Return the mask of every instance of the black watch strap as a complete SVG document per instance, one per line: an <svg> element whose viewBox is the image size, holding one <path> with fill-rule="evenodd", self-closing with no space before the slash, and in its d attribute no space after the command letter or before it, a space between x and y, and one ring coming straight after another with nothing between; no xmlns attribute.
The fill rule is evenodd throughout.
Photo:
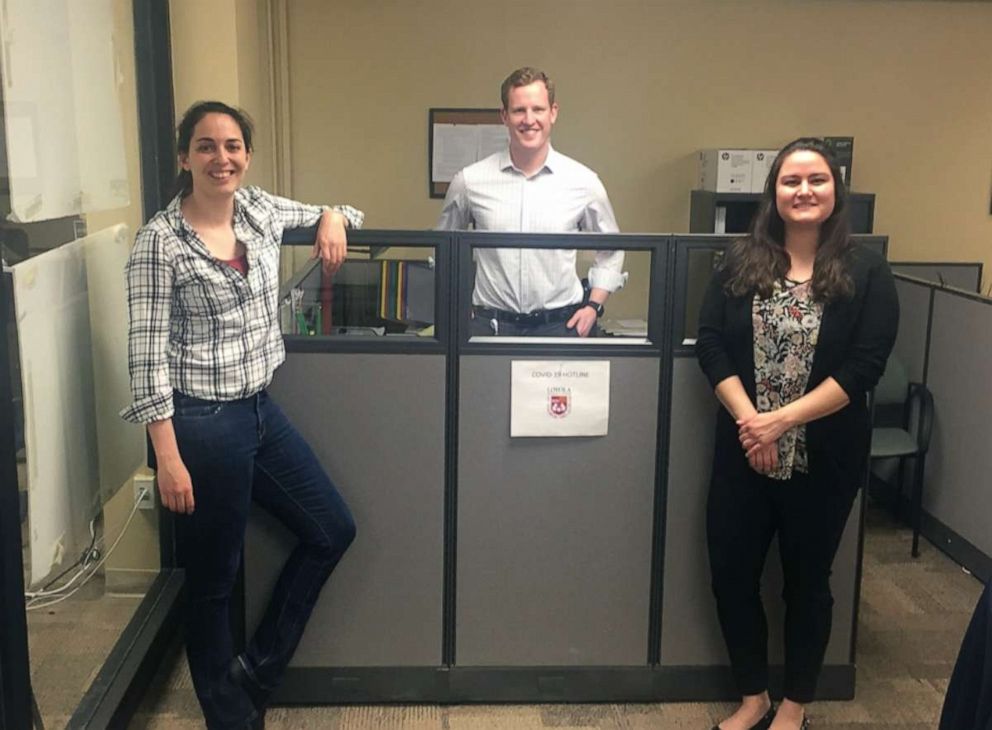
<svg viewBox="0 0 992 730"><path fill-rule="evenodd" d="M595 301L591 300L587 300L584 305L591 307L595 310L597 317L601 317L604 313L605 309L604 305Z"/></svg>

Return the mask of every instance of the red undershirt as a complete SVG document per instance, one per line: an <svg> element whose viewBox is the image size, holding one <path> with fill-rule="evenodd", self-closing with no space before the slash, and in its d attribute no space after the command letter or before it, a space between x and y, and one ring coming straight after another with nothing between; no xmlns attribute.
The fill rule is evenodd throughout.
<svg viewBox="0 0 992 730"><path fill-rule="evenodd" d="M248 270L248 264L246 254L233 259L224 261L222 262L239 271L242 275L247 276Z"/></svg>

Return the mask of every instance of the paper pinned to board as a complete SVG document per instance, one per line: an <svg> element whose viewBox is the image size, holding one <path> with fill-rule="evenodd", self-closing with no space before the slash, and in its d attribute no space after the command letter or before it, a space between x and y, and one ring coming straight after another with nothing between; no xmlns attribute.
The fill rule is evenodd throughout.
<svg viewBox="0 0 992 730"><path fill-rule="evenodd" d="M433 124L432 172L431 177L432 182L450 182L457 173L465 167L508 147L508 129L500 124L487 125L483 124Z"/></svg>

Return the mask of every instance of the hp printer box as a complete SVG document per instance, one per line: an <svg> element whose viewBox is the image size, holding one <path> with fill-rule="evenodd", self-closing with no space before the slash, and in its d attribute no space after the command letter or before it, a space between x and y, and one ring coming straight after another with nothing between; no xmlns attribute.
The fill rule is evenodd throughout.
<svg viewBox="0 0 992 730"><path fill-rule="evenodd" d="M753 155L751 177L751 187L750 192L755 193L762 193L773 161L778 153L778 150L753 150Z"/></svg>
<svg viewBox="0 0 992 730"><path fill-rule="evenodd" d="M709 149L699 151L699 189L716 192L735 192L750 193L752 184L752 165L753 151L741 149Z"/></svg>

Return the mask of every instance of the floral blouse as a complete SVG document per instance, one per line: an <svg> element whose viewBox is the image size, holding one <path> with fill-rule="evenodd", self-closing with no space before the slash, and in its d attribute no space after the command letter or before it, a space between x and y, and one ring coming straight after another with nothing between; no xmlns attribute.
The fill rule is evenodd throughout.
<svg viewBox="0 0 992 730"><path fill-rule="evenodd" d="M775 283L772 294L767 300L755 295L752 305L752 319L754 335L754 355L757 411L761 413L775 410L801 397L805 392L811 369L823 311L822 304L813 301L811 280L799 283L786 279ZM808 471L805 424L785 431L778 441L778 467L767 474L770 478L784 480L790 478L794 470L804 473Z"/></svg>

